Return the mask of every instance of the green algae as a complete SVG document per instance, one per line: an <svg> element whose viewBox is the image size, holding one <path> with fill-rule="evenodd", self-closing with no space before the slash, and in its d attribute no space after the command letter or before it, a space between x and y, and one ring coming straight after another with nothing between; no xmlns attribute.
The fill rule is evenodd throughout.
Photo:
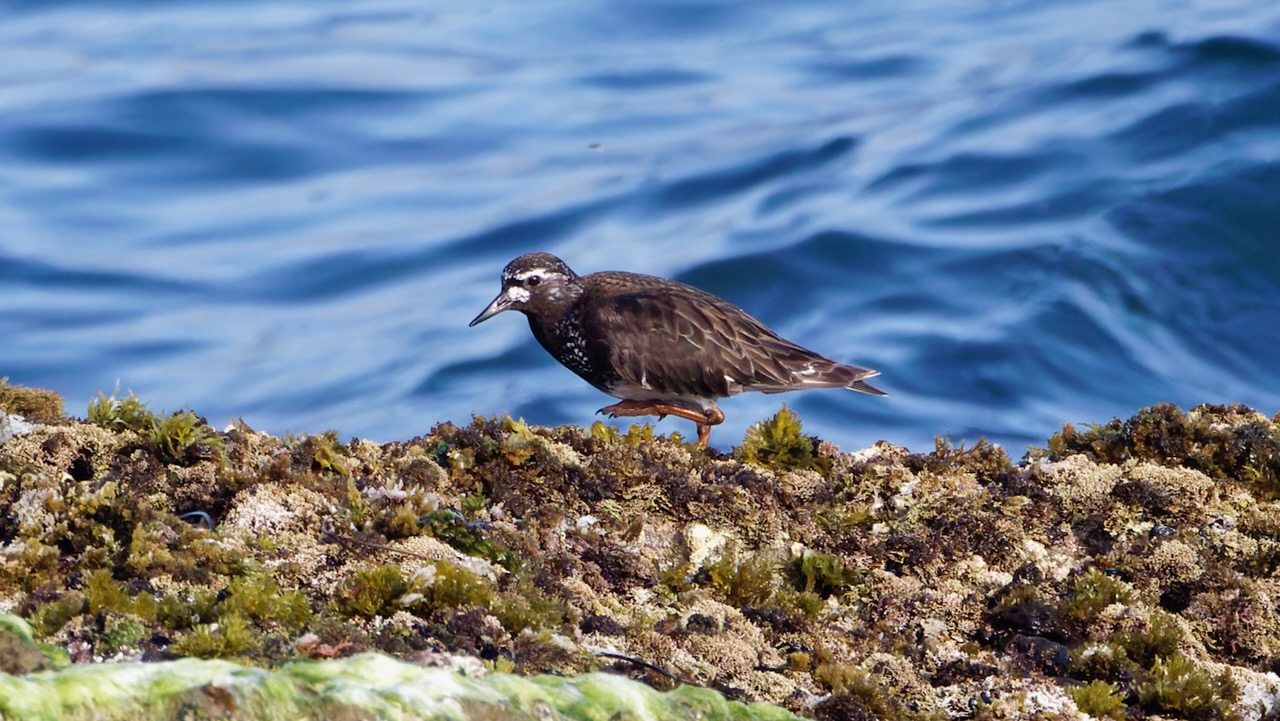
<svg viewBox="0 0 1280 721"><path fill-rule="evenodd" d="M482 493L463 495L462 502L463 511L446 508L434 510L417 519L415 525L421 531L427 532L465 554L495 561L509 570L515 570L519 564L519 557L509 549L499 548L483 531L481 526L469 520L464 512L469 505L483 508L487 501Z"/></svg>
<svg viewBox="0 0 1280 721"><path fill-rule="evenodd" d="M187 466L204 459L222 459L223 439L209 427L205 420L189 410L180 411L164 417L153 414L132 390L126 397L120 398L118 385L109 397L100 390L87 407L87 422L108 429L130 430L146 438L162 462Z"/></svg>
<svg viewBox="0 0 1280 721"><path fill-rule="evenodd" d="M233 659L257 652L261 649L261 640L251 629L248 621L241 616L232 614L225 616L217 622L196 625L172 646L172 652L178 655L202 658L218 658Z"/></svg>
<svg viewBox="0 0 1280 721"><path fill-rule="evenodd" d="M358 616L369 618L391 614L395 611L401 598L409 591L402 570L398 564L385 564L380 566L356 572L350 576L338 590L335 599L338 610L348 616Z"/></svg>
<svg viewBox="0 0 1280 721"><path fill-rule="evenodd" d="M601 421L595 421L589 429L590 436L592 440L602 444L608 444L621 443L631 447L636 447L652 442L656 439L663 438L674 444L683 445L687 443L679 432L672 432L665 437L656 433L653 424L649 422L639 422L631 424L625 432L620 432L616 426L609 425Z"/></svg>
<svg viewBox="0 0 1280 721"><path fill-rule="evenodd" d="M1096 568L1091 568L1073 579L1066 598L1059 608L1067 620L1085 624L1092 622L1104 609L1113 604L1128 604L1134 596L1128 585Z"/></svg>
<svg viewBox="0 0 1280 721"><path fill-rule="evenodd" d="M1191 721L1233 721L1239 717L1232 707L1239 690L1227 673L1212 674L1201 668L1182 654L1176 653L1169 657L1157 659L1136 691L1143 706L1154 712L1174 713Z"/></svg>
<svg viewBox="0 0 1280 721"><path fill-rule="evenodd" d="M201 460L215 459L222 460L224 447L223 438L210 428L205 420L191 411L179 411L161 419L157 418L147 434L161 461L181 465L190 465Z"/></svg>
<svg viewBox="0 0 1280 721"><path fill-rule="evenodd" d="M313 615L308 598L298 590L282 590L276 580L263 572L259 571L233 579L214 608L216 615L241 616L261 624L278 626L289 631L296 631L306 626Z"/></svg>
<svg viewBox="0 0 1280 721"><path fill-rule="evenodd" d="M814 443L812 439L802 434L802 423L798 415L783 404L778 412L770 419L758 422L749 427L742 444L736 452L744 462L783 470L807 469L815 467Z"/></svg>
<svg viewBox="0 0 1280 721"><path fill-rule="evenodd" d="M820 664L814 671L815 679L831 690L831 696L815 708L815 715L818 719L835 721L846 719L899 719L903 721L942 721L939 715L912 709L905 703L896 689L884 685L865 669L855 665L829 660Z"/></svg>
<svg viewBox="0 0 1280 721"><path fill-rule="evenodd" d="M1094 717L1100 718L1104 717L1116 719L1123 719L1127 717L1126 706L1123 695L1118 684L1096 680L1070 689L1071 696L1079 710Z"/></svg>
<svg viewBox="0 0 1280 721"><path fill-rule="evenodd" d="M156 605L154 597L146 594L131 595L122 582L116 581L108 569L97 569L89 575L84 591L85 608L89 614L115 613L136 615L145 618L153 618L156 614Z"/></svg>
<svg viewBox="0 0 1280 721"><path fill-rule="evenodd" d="M318 470L336 473L344 477L349 477L351 473L345 454L346 450L340 442L336 431L331 430L316 436L308 436L303 443L306 451L310 453L314 467Z"/></svg>
<svg viewBox="0 0 1280 721"><path fill-rule="evenodd" d="M165 663L89 665L19 677L0 675L0 717L17 720L134 719L186 717L244 719L286 718L293 719L375 718L411 720L528 719L560 718L587 721L615 719L700 719L706 721L781 721L797 717L773 706L735 703L708 689L685 687L664 693L616 676L592 673L572 679L546 676L526 678L499 673L476 679L451 670L422 668L378 654L363 655L320 663L290 663L273 672L221 661L187 659Z"/></svg>
<svg viewBox="0 0 1280 721"><path fill-rule="evenodd" d="M131 390L126 397L120 398L118 385L109 397L99 389L94 399L89 402L86 418L88 422L108 429L127 429L139 434L146 434L154 427L158 420L154 414L147 409L147 405Z"/></svg>
<svg viewBox="0 0 1280 721"><path fill-rule="evenodd" d="M138 648L143 640L150 634L144 619L131 615L112 615L105 617L101 636L104 655L113 655L126 652Z"/></svg>
<svg viewBox="0 0 1280 721"><path fill-rule="evenodd" d="M805 551L794 565L794 571L802 580L804 592L817 594L823 597L834 595L848 589L851 585L851 579L847 576L844 561L837 555L809 551Z"/></svg>
<svg viewBox="0 0 1280 721"><path fill-rule="evenodd" d="M490 608L494 616L508 632L517 633L527 630L548 631L562 629L569 613L562 600L540 587L535 579L523 571L512 576L513 580L509 587L501 592Z"/></svg>
<svg viewBox="0 0 1280 721"><path fill-rule="evenodd" d="M736 548L728 548L700 571L699 576L705 574L705 585L714 591L724 602L737 607L749 606L754 607L764 606L772 600L778 590L783 565L776 555L767 552L753 553L739 553Z"/></svg>
<svg viewBox="0 0 1280 721"><path fill-rule="evenodd" d="M86 605L84 596L80 592L72 591L61 595L55 599L37 606L29 619L32 627L42 637L50 636L60 630L70 621L84 612Z"/></svg>
<svg viewBox="0 0 1280 721"><path fill-rule="evenodd" d="M448 563L438 562L424 567L414 574L408 587L409 591L421 597L419 602L429 609L465 609L473 607L489 608L494 599L494 584L476 574L458 566Z"/></svg>

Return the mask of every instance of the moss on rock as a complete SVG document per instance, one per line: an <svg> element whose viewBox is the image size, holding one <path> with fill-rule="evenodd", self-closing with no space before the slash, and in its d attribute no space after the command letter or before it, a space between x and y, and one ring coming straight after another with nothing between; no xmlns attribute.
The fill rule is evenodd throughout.
<svg viewBox="0 0 1280 721"><path fill-rule="evenodd" d="M46 424L62 423L66 419L63 407L63 398L57 393L49 390L13 385L9 383L7 377L0 377L0 412L19 415L32 422Z"/></svg>

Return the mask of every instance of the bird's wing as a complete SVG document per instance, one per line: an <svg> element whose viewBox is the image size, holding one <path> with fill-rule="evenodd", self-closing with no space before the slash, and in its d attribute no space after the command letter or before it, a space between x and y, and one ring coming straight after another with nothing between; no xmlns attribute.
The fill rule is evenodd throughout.
<svg viewBox="0 0 1280 721"><path fill-rule="evenodd" d="M803 388L852 387L862 378L876 375L874 371L839 364L784 339L745 312L720 299L705 293L671 293L659 287L614 294L600 302L589 315L588 322L596 325L596 337L609 338L609 357L615 371L626 383L663 392L701 397L734 395L745 390L773 392Z"/></svg>

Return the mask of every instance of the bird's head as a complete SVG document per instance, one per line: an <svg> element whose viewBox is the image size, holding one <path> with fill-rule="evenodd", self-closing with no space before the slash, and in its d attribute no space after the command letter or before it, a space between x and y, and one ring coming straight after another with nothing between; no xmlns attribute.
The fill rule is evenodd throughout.
<svg viewBox="0 0 1280 721"><path fill-rule="evenodd" d="M577 275L562 261L554 255L542 251L518 256L504 268L502 275L502 290L493 300L469 325L474 326L504 311L515 310L531 315L571 302L577 292Z"/></svg>

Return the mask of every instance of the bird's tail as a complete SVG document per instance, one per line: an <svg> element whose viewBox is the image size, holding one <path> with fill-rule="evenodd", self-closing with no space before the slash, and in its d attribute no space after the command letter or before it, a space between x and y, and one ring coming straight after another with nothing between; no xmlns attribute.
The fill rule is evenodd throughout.
<svg viewBox="0 0 1280 721"><path fill-rule="evenodd" d="M888 396L887 392L881 390L861 379L857 379L847 384L845 387L851 390L878 396ZM870 376L878 375L878 372L872 372Z"/></svg>
<svg viewBox="0 0 1280 721"><path fill-rule="evenodd" d="M878 370L832 362L831 367L823 371L820 376L823 380L834 381L833 385L837 384L851 390L878 396L887 396L887 393L865 381L881 374Z"/></svg>
<svg viewBox="0 0 1280 721"><path fill-rule="evenodd" d="M748 390L760 390L766 393L773 393L810 388L845 388L855 391L884 397L887 393L866 382L866 379L878 376L880 371L838 363L824 359L807 362L800 370L792 370L789 381L776 384L760 384Z"/></svg>

